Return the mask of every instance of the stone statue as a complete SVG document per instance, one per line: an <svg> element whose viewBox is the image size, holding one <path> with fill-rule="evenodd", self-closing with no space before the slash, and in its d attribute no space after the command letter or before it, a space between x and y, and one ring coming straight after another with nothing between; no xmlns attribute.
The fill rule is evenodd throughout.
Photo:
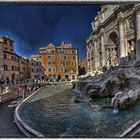
<svg viewBox="0 0 140 140"><path fill-rule="evenodd" d="M135 47L134 41L131 41L130 50L131 59L135 59L135 58L134 45Z"/></svg>
<svg viewBox="0 0 140 140"><path fill-rule="evenodd" d="M126 22L126 28L127 32L130 32L134 27L133 18L129 18L131 19L127 19Z"/></svg>

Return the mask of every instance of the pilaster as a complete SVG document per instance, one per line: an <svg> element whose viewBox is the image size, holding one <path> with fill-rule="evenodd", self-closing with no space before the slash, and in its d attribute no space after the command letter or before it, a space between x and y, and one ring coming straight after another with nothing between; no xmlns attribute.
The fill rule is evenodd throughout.
<svg viewBox="0 0 140 140"><path fill-rule="evenodd" d="M119 44L120 50L120 58L127 56L124 54L126 54L125 45L125 39L124 26L124 18L122 12L120 12L118 16L119 28L119 38L120 44L119 42L120 46Z"/></svg>
<svg viewBox="0 0 140 140"><path fill-rule="evenodd" d="M136 16L136 60L139 61L140 61L140 5L138 4L136 4L134 8Z"/></svg>
<svg viewBox="0 0 140 140"><path fill-rule="evenodd" d="M102 57L102 67L105 66L105 61L106 57L105 54L104 41L104 29L102 28L100 32L101 34L101 43Z"/></svg>

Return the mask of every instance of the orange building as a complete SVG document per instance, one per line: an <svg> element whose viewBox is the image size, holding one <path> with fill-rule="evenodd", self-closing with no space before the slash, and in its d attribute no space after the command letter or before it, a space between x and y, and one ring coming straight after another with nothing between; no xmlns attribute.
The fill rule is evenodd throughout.
<svg viewBox="0 0 140 140"><path fill-rule="evenodd" d="M7 37L2 36L1 38L0 36L0 78L3 78L9 80L20 79L21 74L21 72L24 77L26 75L24 75L25 73L29 75L29 73L27 69L29 61L24 59L24 63L21 57L17 55L14 51L14 41L10 39L6 36Z"/></svg>
<svg viewBox="0 0 140 140"><path fill-rule="evenodd" d="M0 58L1 60L0 65L1 67L0 72L1 70L0 75L2 78L12 80L10 79L15 79L19 78L19 61L20 57L16 54L15 55L14 50L13 43L15 42L7 37L0 37Z"/></svg>
<svg viewBox="0 0 140 140"><path fill-rule="evenodd" d="M45 75L50 78L55 78L64 80L65 79L69 80L76 79L78 75L78 50L74 48L72 48L71 44L65 44L63 41L62 44L60 46L56 46L52 44L50 44L46 47L42 48L40 48L40 52L41 60L42 64L45 69Z"/></svg>

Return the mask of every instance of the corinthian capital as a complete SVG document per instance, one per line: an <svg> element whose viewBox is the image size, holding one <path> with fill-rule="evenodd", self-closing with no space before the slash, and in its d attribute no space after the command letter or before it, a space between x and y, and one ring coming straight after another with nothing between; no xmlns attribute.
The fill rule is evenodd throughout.
<svg viewBox="0 0 140 140"><path fill-rule="evenodd" d="M136 4L134 7L134 10L136 14L140 14L140 4Z"/></svg>
<svg viewBox="0 0 140 140"><path fill-rule="evenodd" d="M97 41L97 35L93 35L93 40L96 41Z"/></svg>
<svg viewBox="0 0 140 140"><path fill-rule="evenodd" d="M124 22L124 17L122 12L121 11L118 15L118 22Z"/></svg>

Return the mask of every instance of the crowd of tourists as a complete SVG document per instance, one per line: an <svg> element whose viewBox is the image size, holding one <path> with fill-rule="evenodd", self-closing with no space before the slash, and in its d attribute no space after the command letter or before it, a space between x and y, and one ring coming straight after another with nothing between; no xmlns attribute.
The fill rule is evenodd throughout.
<svg viewBox="0 0 140 140"><path fill-rule="evenodd" d="M39 83L43 83L46 81L41 80L37 79L39 80L33 79L25 79L15 80L17 79L11 80L5 80L1 78L0 81L0 93L13 92L11 93L17 94L21 94L27 92L25 93L35 91L38 87Z"/></svg>
<svg viewBox="0 0 140 140"><path fill-rule="evenodd" d="M40 84L45 83L49 83L47 84L51 83L55 84L55 82L58 82L63 81L63 79L48 78L40 79L41 78L37 79L26 78L22 79L14 79L10 80L2 78L0 78L0 94L2 93L11 92L15 94L20 94L25 92L28 93L26 92L31 92L36 90ZM64 80L65 82L66 80L66 79Z"/></svg>

